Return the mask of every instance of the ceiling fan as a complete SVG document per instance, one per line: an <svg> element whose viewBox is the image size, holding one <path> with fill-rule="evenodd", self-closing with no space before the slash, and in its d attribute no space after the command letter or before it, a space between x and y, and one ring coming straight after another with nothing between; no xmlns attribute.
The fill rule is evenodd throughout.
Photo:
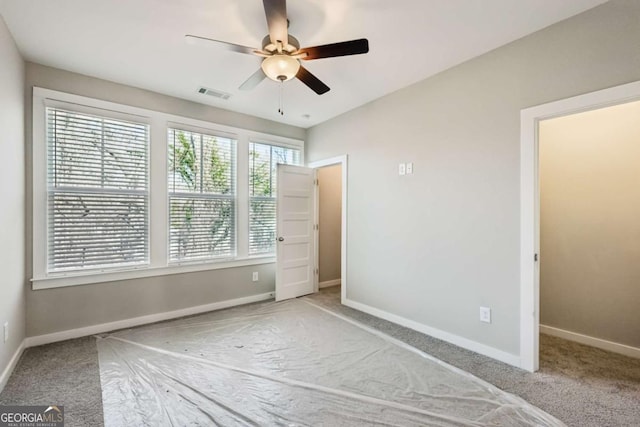
<svg viewBox="0 0 640 427"><path fill-rule="evenodd" d="M261 67L240 86L240 90L250 90L254 88L267 77L277 82L283 82L297 78L319 95L329 92L330 88L300 64L300 60L311 60L368 53L369 48L367 39L360 39L318 46L301 48L298 40L288 33L288 23L286 8L286 0L263 0L269 34L262 40L262 49L258 49L193 35L185 35L187 41L197 43L201 42L236 52L255 55L263 57Z"/></svg>

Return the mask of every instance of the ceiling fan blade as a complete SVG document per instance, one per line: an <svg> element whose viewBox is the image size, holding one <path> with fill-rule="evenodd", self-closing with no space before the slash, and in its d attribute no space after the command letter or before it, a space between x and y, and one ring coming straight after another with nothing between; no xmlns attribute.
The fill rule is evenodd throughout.
<svg viewBox="0 0 640 427"><path fill-rule="evenodd" d="M301 65L298 72L295 77L297 78L319 95L321 95L329 91L330 88L307 70L303 67Z"/></svg>
<svg viewBox="0 0 640 427"><path fill-rule="evenodd" d="M261 67L256 72L249 77L239 88L241 90L251 90L253 89L266 78L266 76Z"/></svg>
<svg viewBox="0 0 640 427"><path fill-rule="evenodd" d="M352 55L368 53L369 51L369 46L367 38L336 43L319 46L302 48L295 54L302 54L301 59L306 60L310 60L326 58Z"/></svg>
<svg viewBox="0 0 640 427"><path fill-rule="evenodd" d="M277 46L277 42L281 41L285 46L288 42L288 25L286 7L286 0L263 0L264 9L267 21L270 39L273 44Z"/></svg>
<svg viewBox="0 0 640 427"><path fill-rule="evenodd" d="M206 46L212 46L230 51L248 54L253 54L256 49L244 46L226 42L203 37L192 35L185 35L185 40L190 44L196 44Z"/></svg>

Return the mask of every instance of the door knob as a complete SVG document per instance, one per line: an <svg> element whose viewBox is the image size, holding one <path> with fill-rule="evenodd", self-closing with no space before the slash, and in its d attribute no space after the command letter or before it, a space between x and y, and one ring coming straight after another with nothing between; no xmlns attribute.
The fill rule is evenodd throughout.
<svg viewBox="0 0 640 427"><path fill-rule="evenodd" d="M279 237L277 240L280 242L284 241L284 238L283 237Z"/></svg>

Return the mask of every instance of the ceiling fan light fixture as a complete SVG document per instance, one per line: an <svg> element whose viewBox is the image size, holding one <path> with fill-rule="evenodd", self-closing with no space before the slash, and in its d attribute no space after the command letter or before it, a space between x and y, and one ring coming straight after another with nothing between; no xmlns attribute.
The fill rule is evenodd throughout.
<svg viewBox="0 0 640 427"><path fill-rule="evenodd" d="M261 68L248 78L238 89L243 90L251 90L267 78L277 82L283 82L296 78L319 96L326 93L331 89L303 66L300 60L308 61L312 60L362 54L369 52L368 40L364 38L353 40L301 48L298 40L288 33L289 23L287 17L286 6L287 0L263 0L264 10L267 22L268 34L262 39L262 49L256 49L241 45L193 35L186 35L188 42L205 42L213 46L217 46L229 51L260 56L264 58L261 64ZM283 85L279 85L281 93ZM282 114L282 107L279 112Z"/></svg>
<svg viewBox="0 0 640 427"><path fill-rule="evenodd" d="M261 66L266 76L275 81L280 82L287 81L295 77L300 67L299 61L295 58L285 54L276 54L266 58L262 62Z"/></svg>

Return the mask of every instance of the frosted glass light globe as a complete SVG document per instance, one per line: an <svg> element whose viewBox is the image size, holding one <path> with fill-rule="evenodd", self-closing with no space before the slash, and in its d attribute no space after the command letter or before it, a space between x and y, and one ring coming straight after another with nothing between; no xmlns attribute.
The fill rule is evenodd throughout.
<svg viewBox="0 0 640 427"><path fill-rule="evenodd" d="M266 75L266 76L275 81L286 81L295 77L300 67L300 63L297 59L287 55L281 54L275 54L264 59L261 65L262 69Z"/></svg>

